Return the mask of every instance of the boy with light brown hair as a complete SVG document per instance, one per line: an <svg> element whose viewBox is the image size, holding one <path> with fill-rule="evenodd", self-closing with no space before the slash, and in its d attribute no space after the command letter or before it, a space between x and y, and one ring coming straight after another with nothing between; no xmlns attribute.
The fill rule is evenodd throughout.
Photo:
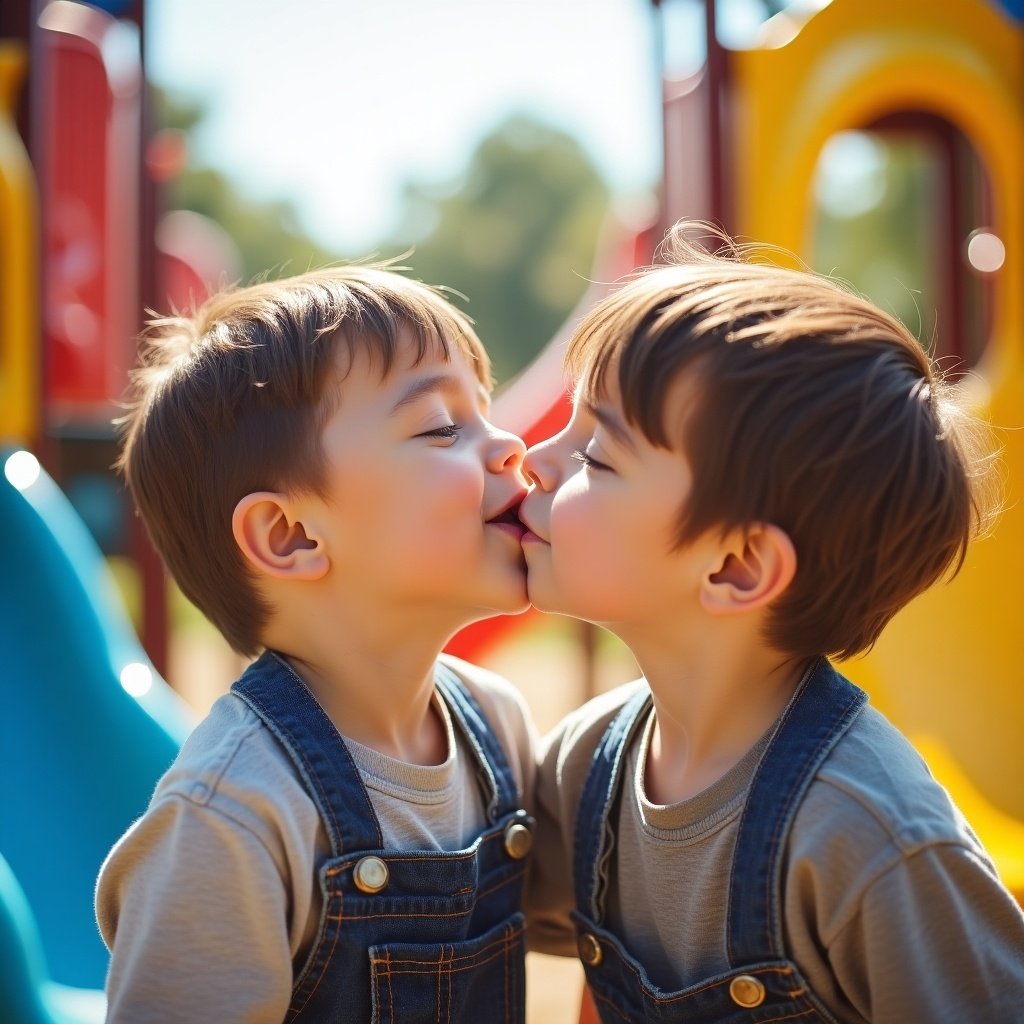
<svg viewBox="0 0 1024 1024"><path fill-rule="evenodd" d="M681 224L668 240L668 264L640 273L586 316L570 343L567 362L576 380L573 416L563 433L529 451L524 466L535 487L521 507L530 599L536 607L602 624L628 644L645 678L597 698L567 718L544 741L538 787L538 843L530 894L532 946L581 958L602 1021L667 1021L979 1022L1016 1019L1024 1002L1024 918L969 826L910 745L829 662L869 650L888 621L908 601L961 566L969 541L992 515L992 462L983 429L900 322L827 278L748 260L727 238L717 256L686 238L708 226Z"/></svg>
<svg viewBox="0 0 1024 1024"><path fill-rule="evenodd" d="M101 932L112 953L107 993L112 1021L524 1020L523 921L520 896L530 842L533 741L525 704L511 686L491 673L439 654L453 633L474 620L527 607L517 507L525 492L522 441L489 423L489 358L466 319L436 291L382 267L325 269L217 295L192 316L157 320L144 344L120 464L141 516L175 580L239 653L257 658L192 733L143 814L111 852L98 879L97 910Z"/></svg>

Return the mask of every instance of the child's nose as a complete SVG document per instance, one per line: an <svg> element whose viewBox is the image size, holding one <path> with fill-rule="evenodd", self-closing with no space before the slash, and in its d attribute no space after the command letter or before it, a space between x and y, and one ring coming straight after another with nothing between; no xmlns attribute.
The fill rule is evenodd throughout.
<svg viewBox="0 0 1024 1024"><path fill-rule="evenodd" d="M557 469L553 451L554 439L548 439L529 448L524 456L522 470L530 483L545 491L553 490L557 484Z"/></svg>
<svg viewBox="0 0 1024 1024"><path fill-rule="evenodd" d="M488 452L488 467L495 472L500 472L508 468L518 469L522 464L526 451L526 446L522 439L513 433L492 427L491 432L491 441Z"/></svg>

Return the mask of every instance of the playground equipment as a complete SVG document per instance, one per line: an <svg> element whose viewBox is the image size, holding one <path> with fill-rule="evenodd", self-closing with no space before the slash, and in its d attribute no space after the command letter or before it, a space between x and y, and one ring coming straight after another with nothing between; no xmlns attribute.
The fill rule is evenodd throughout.
<svg viewBox="0 0 1024 1024"><path fill-rule="evenodd" d="M37 213L34 177L29 157L18 131L14 117L17 96L26 71L27 59L26 48L14 40L0 40L0 265L2 269L0 315L0 438L27 444L34 441L39 422L40 392L37 333L37 289L35 283Z"/></svg>
<svg viewBox="0 0 1024 1024"><path fill-rule="evenodd" d="M6 659L1 681L11 710L0 728L0 940L6 953L0 984L6 1020L88 1020L95 997L54 998L51 981L92 990L101 986L107 960L92 919L91 892L102 855L144 805L190 723L135 641L98 550L54 483L25 450L108 421L131 354L125 345L151 296L130 282L162 252L173 257L175 279L194 292L217 276L190 263L179 220L143 245L140 92L144 82L136 32L94 6L59 1L24 6L40 19L31 56L24 42L0 40L0 445L11 445L0 457L0 639ZM1024 300L1019 287L1024 239L1024 17L1018 0L836 0L811 13L791 9L767 23L756 46L727 52L714 38L714 4L709 0L708 65L694 77L664 82L665 172L658 223L639 235L609 242L593 278L606 282L651 259L654 241L680 215L719 219L730 232L780 246L814 265L817 213L812 198L822 150L837 132L854 131L925 138L938 157L934 221L939 351L970 362L969 386L1000 433L1007 486L1006 509L993 537L975 546L957 580L916 600L893 621L870 656L843 667L914 741L991 850L1007 886L1024 902L1024 746L1018 739L1024 717L1024 402ZM495 419L533 441L560 428L569 414L560 369L560 346L579 315L603 294L595 285L549 348L496 400ZM963 253L970 227L984 227L1003 243L1006 261L982 280L982 314ZM28 155L14 123L15 93L27 67L50 124ZM455 638L452 650L484 661L495 643L532 621L526 616L481 623ZM149 650L160 642L161 580L151 572L145 605ZM71 140L89 180L76 180L59 148ZM35 279L40 249L45 278Z"/></svg>
<svg viewBox="0 0 1024 1024"><path fill-rule="evenodd" d="M935 773L949 787L998 860L1005 882L1024 901L1024 746L1019 742L1024 715L1024 647L1019 626L1024 605L1024 324L1024 299L1019 284L1024 276L1024 31L1019 10L982 0L955 2L836 0L811 17L772 19L762 46L729 55L728 165L735 184L733 231L790 249L811 261L814 212L811 196L818 157L829 138L843 130L909 131L943 140L960 135L962 151L973 149L988 191L988 223L945 226L945 210L934 209L940 244L936 259L953 294L972 273L964 254L967 228L987 226L1005 245L1005 264L989 279L991 323L983 353L966 384L974 391L978 408L999 429L1007 482L1006 509L993 537L975 545L957 579L918 598L891 623L870 655L843 668L926 754ZM963 340L941 334L985 327L940 321L940 351L963 353ZM938 158L938 170L965 189L972 183L956 176L955 156Z"/></svg>
<svg viewBox="0 0 1024 1024"><path fill-rule="evenodd" d="M0 961L3 965L0 975L0 1004L4 1011L4 1020L14 1024L101 1024L105 1016L106 1002L101 991L74 988L54 982L49 977L40 937L29 902L6 861L0 855Z"/></svg>
<svg viewBox="0 0 1024 1024"><path fill-rule="evenodd" d="M4 584L0 594L0 648L4 653L5 712L0 721L0 850L27 896L39 929L50 970L63 984L101 988L108 958L97 934L91 895L102 859L128 824L145 809L157 779L171 763L192 722L182 703L158 676L139 645L107 565L76 511L29 452L0 451L0 559Z"/></svg>
<svg viewBox="0 0 1024 1024"><path fill-rule="evenodd" d="M831 136L848 129L939 135L940 175L946 183L931 214L938 227L936 253L947 308L938 323L940 353L961 358L973 348L984 352L966 380L980 412L998 428L1006 479L1005 510L992 536L974 545L959 576L914 601L889 624L872 653L842 666L918 747L992 852L1005 883L1024 904L1024 746L1019 741L1024 714L1024 471L1024 301L1019 285L1024 238L1024 32L1020 8L977 0L901 0L836 0L814 13L785 12L765 24L759 45L743 51L724 51L710 35L706 67L689 79L665 82L665 173L660 224L637 242L639 249L682 215L720 219L733 234L778 246L813 266L815 208L812 198L819 156ZM984 225L1005 244L1005 264L986 281L992 319L956 317L969 281L965 247L971 226L946 216L957 189L981 188ZM548 350L495 405L502 424L531 438L536 423L558 430L568 417L564 397L552 381L556 361ZM457 637L457 653L480 660L517 620L492 620ZM973 147L983 184L956 174L966 147ZM963 333L988 331L982 345L971 345ZM535 393L546 394L548 402L538 407ZM962 136L958 151L949 142Z"/></svg>

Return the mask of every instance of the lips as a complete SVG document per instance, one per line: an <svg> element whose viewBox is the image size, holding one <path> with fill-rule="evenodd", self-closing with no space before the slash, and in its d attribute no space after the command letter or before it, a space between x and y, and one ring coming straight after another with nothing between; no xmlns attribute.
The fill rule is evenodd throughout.
<svg viewBox="0 0 1024 1024"><path fill-rule="evenodd" d="M525 532L522 538L523 542L532 541L538 541L546 543L541 535L534 528L527 517L523 514L524 510L522 506L519 507L519 520Z"/></svg>
<svg viewBox="0 0 1024 1024"><path fill-rule="evenodd" d="M523 491L519 493L495 515L486 520L486 524L514 529L518 537L524 529L519 516L519 509L527 492Z"/></svg>

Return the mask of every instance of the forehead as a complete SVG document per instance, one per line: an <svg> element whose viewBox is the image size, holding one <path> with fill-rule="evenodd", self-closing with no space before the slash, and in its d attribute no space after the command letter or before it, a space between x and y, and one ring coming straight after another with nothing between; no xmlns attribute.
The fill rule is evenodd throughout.
<svg viewBox="0 0 1024 1024"><path fill-rule="evenodd" d="M373 377L382 385L393 378L425 365L448 364L455 371L465 371L471 374L481 389L488 395L492 389L489 368L475 341L458 331L440 332L424 325L412 326L403 322L392 339L369 331L340 331L334 341L335 347L333 362L337 380L342 383L355 372Z"/></svg>
<svg viewBox="0 0 1024 1024"><path fill-rule="evenodd" d="M658 375L657 379L636 376L623 382L620 371L620 356L616 354L606 360L594 359L583 365L573 387L573 400L575 405L592 412L603 409L614 413L624 425L658 447L667 447L681 453L685 450L689 429L703 392L701 368L698 360Z"/></svg>

